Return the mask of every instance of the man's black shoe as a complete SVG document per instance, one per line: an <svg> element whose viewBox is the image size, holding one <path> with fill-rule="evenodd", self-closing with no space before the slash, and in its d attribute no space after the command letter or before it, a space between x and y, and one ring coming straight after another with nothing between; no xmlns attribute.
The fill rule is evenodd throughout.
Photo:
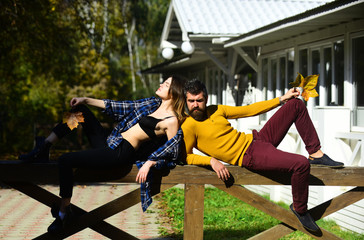
<svg viewBox="0 0 364 240"><path fill-rule="evenodd" d="M45 137L41 137L39 136L35 138L35 145L34 149L30 152L26 154L23 154L18 157L19 159L20 160L26 163L36 163L34 162L40 163L49 162L49 152L51 145L51 143L45 141Z"/></svg>
<svg viewBox="0 0 364 240"><path fill-rule="evenodd" d="M316 158L309 156L309 160L310 164L317 166L327 166L333 168L340 168L344 166L344 163L335 161L330 158L330 157L325 154L320 158Z"/></svg>
<svg viewBox="0 0 364 240"><path fill-rule="evenodd" d="M311 216L308 211L303 214L300 214L296 212L293 208L293 204L291 204L290 207L291 211L295 214L303 226L305 228L310 231L315 232L321 231L320 230L320 229Z"/></svg>

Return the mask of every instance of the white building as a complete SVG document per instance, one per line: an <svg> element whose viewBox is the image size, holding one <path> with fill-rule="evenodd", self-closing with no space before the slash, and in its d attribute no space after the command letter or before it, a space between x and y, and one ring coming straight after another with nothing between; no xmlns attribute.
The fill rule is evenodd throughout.
<svg viewBox="0 0 364 240"><path fill-rule="evenodd" d="M324 151L336 160L344 162L348 166L364 166L364 95L360 92L364 92L364 1L296 0L172 0L167 16L161 41L161 50L166 58L170 59L150 69L145 70L144 73L160 73L164 74L177 73L193 78L197 77L207 85L209 93L209 104L243 105L280 96L290 87L289 83L294 81L298 72L305 76L313 74L320 74L317 90L320 97L310 99L307 104L311 116L317 128ZM364 234L364 202L363 200L329 216L343 227ZM309 208L349 189L341 187L310 187ZM292 201L290 187L278 186L262 186L250 188L257 192L270 195L273 200ZM263 116L231 122L235 127L246 132L259 128L274 113L270 112ZM294 127L279 148L307 155Z"/></svg>

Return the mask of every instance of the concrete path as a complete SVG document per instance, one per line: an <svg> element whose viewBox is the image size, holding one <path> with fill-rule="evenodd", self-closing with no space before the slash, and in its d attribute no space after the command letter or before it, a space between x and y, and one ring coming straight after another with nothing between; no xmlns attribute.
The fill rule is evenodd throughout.
<svg viewBox="0 0 364 240"><path fill-rule="evenodd" d="M32 239L46 232L47 227L52 223L54 219L50 213L50 208L38 202L15 190L7 188L0 188L0 239L13 240ZM140 203L128 209L105 220L111 224L119 228L138 238L143 239L165 240L166 238L159 237L158 230L159 225L155 199L147 212L143 214ZM136 184L119 184L115 185L108 184L104 185L92 185L85 186L79 185L74 188L74 195L71 202L87 211L90 211L109 201L114 199L140 186ZM66 239L107 239L107 238L88 228ZM58 195L58 186L51 186L47 185L42 187L55 194Z"/></svg>

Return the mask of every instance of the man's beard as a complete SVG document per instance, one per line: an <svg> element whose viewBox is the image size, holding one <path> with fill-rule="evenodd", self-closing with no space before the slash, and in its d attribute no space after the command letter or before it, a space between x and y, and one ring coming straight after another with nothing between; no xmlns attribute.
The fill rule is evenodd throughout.
<svg viewBox="0 0 364 240"><path fill-rule="evenodd" d="M190 116L194 118L195 120L200 121L205 120L206 118L205 112L202 110L198 108L196 108L189 112Z"/></svg>

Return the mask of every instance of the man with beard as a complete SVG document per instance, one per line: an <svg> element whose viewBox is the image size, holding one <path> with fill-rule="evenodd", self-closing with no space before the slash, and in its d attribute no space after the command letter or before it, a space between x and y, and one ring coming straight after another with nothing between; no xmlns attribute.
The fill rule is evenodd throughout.
<svg viewBox="0 0 364 240"><path fill-rule="evenodd" d="M307 210L310 164L333 167L342 167L343 163L334 161L321 151L320 141L306 108L305 104L298 97L300 93L297 89L291 89L284 95L271 100L259 102L246 106L237 106L216 105L206 106L208 96L205 84L195 79L188 82L185 86L186 103L190 115L182 125L186 150L186 160L187 164L211 166L221 180L226 181L230 176L229 171L220 161L233 165L244 167L256 171L273 171L280 173L291 174L293 202L290 207L304 227L312 232L318 232L319 228ZM259 115L277 107L283 105L270 119L260 131L253 130L253 134L247 134L238 131L231 126L227 119L235 119ZM276 149L287 133L293 122L306 146L309 155L308 159L301 155L286 152ZM197 149L208 156L193 154L193 148Z"/></svg>

